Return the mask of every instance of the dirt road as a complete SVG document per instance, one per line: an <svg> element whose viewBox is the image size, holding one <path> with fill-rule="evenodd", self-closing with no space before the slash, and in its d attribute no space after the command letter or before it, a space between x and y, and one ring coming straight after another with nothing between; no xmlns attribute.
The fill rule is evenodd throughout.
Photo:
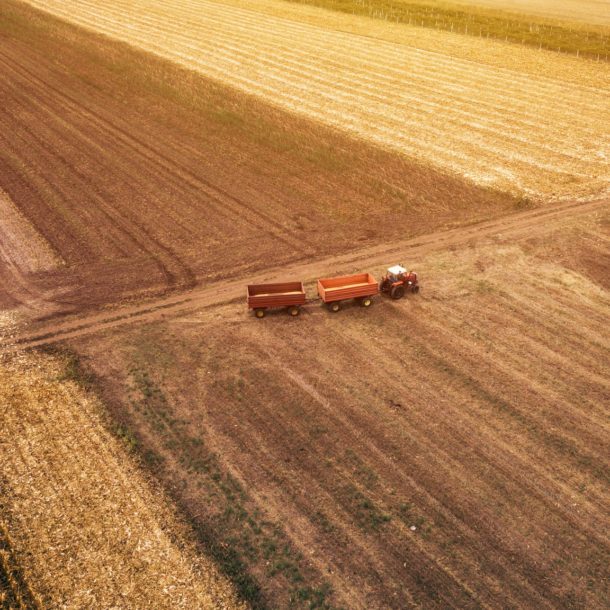
<svg viewBox="0 0 610 610"><path fill-rule="evenodd" d="M195 288L145 303L59 322L53 320L38 324L0 343L0 351L7 352L50 344L138 322L148 322L210 306L219 305L244 296L246 284L278 281L293 277L303 279L306 284L323 275L377 268L400 260L410 264L425 254L490 240L510 243L514 240L540 236L561 226L562 222L580 217L587 217L598 212L607 212L610 208L610 200L605 199L586 203L577 202L563 203L552 207L530 211L475 225L435 233L395 243L366 248L355 253L332 257L316 262L276 268L251 276L233 277L226 281Z"/></svg>

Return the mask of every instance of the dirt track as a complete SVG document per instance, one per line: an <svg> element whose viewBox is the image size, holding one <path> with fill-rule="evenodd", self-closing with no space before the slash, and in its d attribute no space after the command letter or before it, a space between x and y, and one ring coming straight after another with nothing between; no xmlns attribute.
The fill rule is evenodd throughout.
<svg viewBox="0 0 610 610"><path fill-rule="evenodd" d="M366 248L358 252L321 260L317 262L271 269L254 276L242 276L231 281L196 288L139 305L121 308L110 312L98 313L68 321L42 323L0 344L0 351L10 351L40 346L71 339L137 322L150 322L174 315L224 303L244 296L246 284L280 280L295 277L310 283L317 277L329 274L377 268L396 260L416 260L427 254L490 240L505 243L543 235L559 227L564 222L610 209L610 199L583 203L566 203L472 226L435 233L392 244Z"/></svg>

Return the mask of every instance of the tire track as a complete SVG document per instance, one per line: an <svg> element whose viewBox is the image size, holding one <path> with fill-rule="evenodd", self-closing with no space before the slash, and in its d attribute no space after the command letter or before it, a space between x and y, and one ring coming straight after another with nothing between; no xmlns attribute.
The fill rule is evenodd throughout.
<svg viewBox="0 0 610 610"><path fill-rule="evenodd" d="M512 241L542 234L568 218L574 218L609 209L610 201L605 199L585 203L571 202L513 215L507 218L482 223L468 227L439 232L383 246L373 247L315 262L268 270L255 276L237 278L229 284L223 282L195 288L148 302L138 306L123 307L107 313L95 313L84 317L62 322L51 321L34 329L21 331L11 342L0 342L0 352L10 352L54 343L112 329L136 322L148 322L169 315L179 315L192 310L217 305L241 298L245 284L280 280L289 276L301 276L308 282L326 273L338 273L342 270L352 270L364 266L371 267L408 254L412 257L486 239Z"/></svg>

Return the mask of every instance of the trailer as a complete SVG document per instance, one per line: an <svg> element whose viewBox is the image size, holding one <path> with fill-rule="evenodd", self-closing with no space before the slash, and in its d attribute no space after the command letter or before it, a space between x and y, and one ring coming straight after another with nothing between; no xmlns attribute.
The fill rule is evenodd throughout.
<svg viewBox="0 0 610 610"><path fill-rule="evenodd" d="M300 314L300 306L305 304L306 300L306 296L302 281L294 281L291 282L251 285L247 285L247 303L249 309L253 309L257 318L263 318L268 309L277 308L286 308L292 317Z"/></svg>
<svg viewBox="0 0 610 610"><path fill-rule="evenodd" d="M379 286L377 281L373 275L368 273L354 275L319 279L317 283L319 296L331 311L336 312L340 310L341 306L341 302L350 299L356 299L359 304L365 307L369 307L372 303L372 297L379 293Z"/></svg>

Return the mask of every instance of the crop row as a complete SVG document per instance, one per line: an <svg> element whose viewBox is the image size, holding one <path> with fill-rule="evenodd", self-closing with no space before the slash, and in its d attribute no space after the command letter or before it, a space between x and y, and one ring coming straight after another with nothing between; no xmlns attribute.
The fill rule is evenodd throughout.
<svg viewBox="0 0 610 610"><path fill-rule="evenodd" d="M277 104L464 176L479 183L538 196L588 194L601 188L608 173L606 158L610 141L602 135L607 117L607 91L595 83L579 86L563 82L560 78L531 77L516 70L501 70L476 62L301 24L235 7L202 0L194 0L186 4L160 5L149 0L119 1L102 5L85 0L30 0L34 4L101 32L130 42Z"/></svg>

